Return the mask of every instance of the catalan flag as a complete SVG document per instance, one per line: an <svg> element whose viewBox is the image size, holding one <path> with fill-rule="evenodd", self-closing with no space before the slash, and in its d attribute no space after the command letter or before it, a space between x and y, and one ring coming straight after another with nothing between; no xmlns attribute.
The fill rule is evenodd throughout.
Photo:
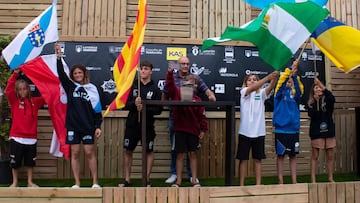
<svg viewBox="0 0 360 203"><path fill-rule="evenodd" d="M350 26L348 26L332 17L328 17L319 25L315 31L311 36L311 40L317 45L327 58L328 58L332 61L337 68L347 73L356 68L360 66L360 31Z"/></svg>
<svg viewBox="0 0 360 203"><path fill-rule="evenodd" d="M114 64L113 71L113 75L116 85L117 96L112 102L107 109L104 114L105 117L109 111L121 108L125 106L137 70L137 66L140 57L141 47L143 43L145 31L147 15L147 9L146 0L138 0L138 11L135 24L134 25L131 36L129 37L127 41L124 45L121 52L117 58Z"/></svg>

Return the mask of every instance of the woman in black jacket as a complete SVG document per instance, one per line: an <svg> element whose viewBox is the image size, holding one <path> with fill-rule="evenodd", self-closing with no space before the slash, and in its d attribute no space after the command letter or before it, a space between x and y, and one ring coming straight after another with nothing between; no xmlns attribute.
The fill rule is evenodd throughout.
<svg viewBox="0 0 360 203"><path fill-rule="evenodd" d="M314 83L310 92L308 104L308 114L311 120L310 125L310 130L309 134L311 139L312 152L311 165L311 179L312 183L316 183L316 174L317 162L319 155L319 149L325 149L326 155L328 174L328 178L329 182L334 182L333 176L334 154L334 149L336 145L335 132L335 125L333 121L333 114L334 108L335 98L331 92L323 85L319 79L315 78Z"/></svg>

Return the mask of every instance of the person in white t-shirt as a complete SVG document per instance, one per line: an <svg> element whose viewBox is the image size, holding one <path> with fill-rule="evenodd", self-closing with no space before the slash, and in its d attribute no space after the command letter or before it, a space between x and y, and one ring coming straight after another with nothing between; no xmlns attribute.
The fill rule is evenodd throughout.
<svg viewBox="0 0 360 203"><path fill-rule="evenodd" d="M254 160L254 164L256 180L256 185L261 185L261 160L266 158L265 153L265 136L266 132L265 125L265 100L269 98L274 87L275 87L276 81L279 75L279 71L275 71L260 80L258 76L253 74L248 75L244 77L243 87L240 92L241 95L240 100L240 126L238 132L239 136L237 157L236 158L240 160L239 168L240 174L240 186L244 186L245 175L247 168L247 163L249 159L249 153L252 148L252 156ZM268 81L271 83L265 88L260 88Z"/></svg>

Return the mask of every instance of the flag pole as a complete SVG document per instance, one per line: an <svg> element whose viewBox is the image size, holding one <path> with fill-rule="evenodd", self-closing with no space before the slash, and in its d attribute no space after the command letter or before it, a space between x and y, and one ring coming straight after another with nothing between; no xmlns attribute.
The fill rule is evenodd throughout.
<svg viewBox="0 0 360 203"><path fill-rule="evenodd" d="M305 43L305 44L302 49L297 59L295 60L299 61L301 57L303 52L304 52L304 50L308 43L308 39Z"/></svg>
<svg viewBox="0 0 360 203"><path fill-rule="evenodd" d="M138 63L137 67L138 66L137 72L138 72L137 76L138 74L138 85L137 83L138 87L138 92L137 94L139 94L136 96L140 97L141 100L141 93L140 95L141 88L140 90L141 83L140 74L141 66L140 68ZM141 114L141 113L142 112L138 111L138 121L140 124L141 118L140 120Z"/></svg>

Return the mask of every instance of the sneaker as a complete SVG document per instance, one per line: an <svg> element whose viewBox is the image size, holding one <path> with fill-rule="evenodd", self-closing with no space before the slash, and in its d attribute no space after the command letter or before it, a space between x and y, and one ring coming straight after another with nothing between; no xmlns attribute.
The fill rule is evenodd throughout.
<svg viewBox="0 0 360 203"><path fill-rule="evenodd" d="M200 184L199 180L200 179L196 178L196 183L199 184ZM190 177L190 183L192 183L192 177Z"/></svg>
<svg viewBox="0 0 360 203"><path fill-rule="evenodd" d="M93 184L91 188L101 188L101 186L97 184Z"/></svg>
<svg viewBox="0 0 360 203"><path fill-rule="evenodd" d="M74 185L70 188L76 189L80 188L80 186L75 184L76 185Z"/></svg>
<svg viewBox="0 0 360 203"><path fill-rule="evenodd" d="M173 174L164 182L167 183L174 183L176 181L177 177L175 174Z"/></svg>

